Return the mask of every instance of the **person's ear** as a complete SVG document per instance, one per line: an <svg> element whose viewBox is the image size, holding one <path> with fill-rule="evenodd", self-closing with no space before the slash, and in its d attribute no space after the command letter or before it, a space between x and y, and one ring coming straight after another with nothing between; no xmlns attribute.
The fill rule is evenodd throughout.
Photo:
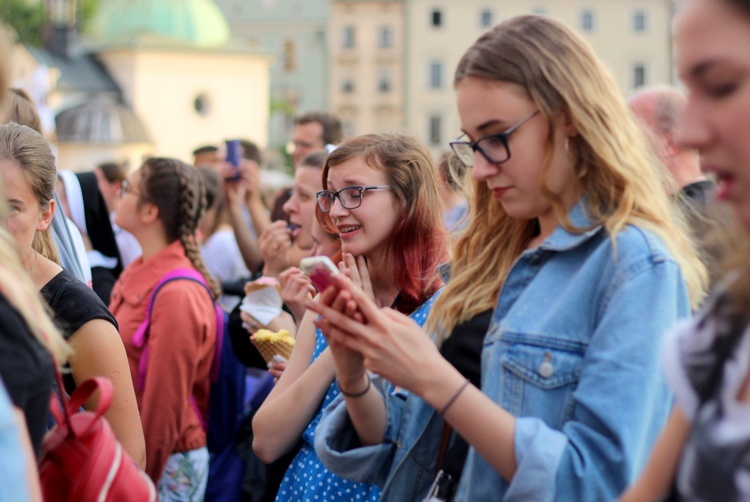
<svg viewBox="0 0 750 502"><path fill-rule="evenodd" d="M150 202L143 202L139 211L141 220L145 224L149 224L154 222L159 219L159 211L158 207L154 204Z"/></svg>
<svg viewBox="0 0 750 502"><path fill-rule="evenodd" d="M566 111L563 115L562 127L565 135L570 138L578 136L579 132L569 111Z"/></svg>
<svg viewBox="0 0 750 502"><path fill-rule="evenodd" d="M677 155L681 152L676 131L670 131L664 135L665 150L667 157L673 157Z"/></svg>
<svg viewBox="0 0 750 502"><path fill-rule="evenodd" d="M47 210L41 210L39 220L37 224L36 231L44 231L48 228L52 221L56 208L56 204L54 199L50 199Z"/></svg>

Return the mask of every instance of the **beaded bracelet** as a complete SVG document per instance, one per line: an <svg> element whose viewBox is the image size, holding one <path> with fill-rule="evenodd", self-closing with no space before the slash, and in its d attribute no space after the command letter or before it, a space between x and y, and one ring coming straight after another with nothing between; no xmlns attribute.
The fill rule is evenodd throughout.
<svg viewBox="0 0 750 502"><path fill-rule="evenodd" d="M447 403L439 412L440 415L444 415L447 411L454 403L470 383L470 380L467 379L463 384Z"/></svg>
<svg viewBox="0 0 750 502"><path fill-rule="evenodd" d="M344 396L352 398L356 398L364 396L370 389L371 385L371 380L368 374L366 372L365 375L368 381L367 385L364 390L355 393L351 393L344 391L344 389L339 386L340 391Z"/></svg>

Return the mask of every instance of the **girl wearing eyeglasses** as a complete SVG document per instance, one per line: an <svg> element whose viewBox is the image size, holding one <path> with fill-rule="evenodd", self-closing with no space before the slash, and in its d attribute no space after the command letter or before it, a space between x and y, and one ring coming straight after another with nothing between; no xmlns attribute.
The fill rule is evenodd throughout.
<svg viewBox="0 0 750 502"><path fill-rule="evenodd" d="M471 170L474 191L468 227L456 244L450 281L434 305L425 331L394 310L382 309L342 277L311 308L323 315L321 323L332 347L342 346L361 355L364 367L409 392L405 400L378 379L377 387L363 368L338 373L339 384L346 389L369 389L366 394L333 402L316 432L316 450L330 470L349 479L374 480L383 490L383 500L532 500L597 501L614 499L642 467L672 403L658 366L661 334L701 302L706 275L680 227L663 189L644 137L630 117L617 85L584 41L561 23L544 17L526 16L507 20L482 36L462 57L455 74L457 104L464 137L452 146L455 153ZM441 343L463 344L468 332L455 329L488 311L494 308L487 332L473 357L482 364L480 388L442 357L427 331ZM342 350L336 368L346 368L347 353ZM457 446L462 438L471 446L465 455Z"/></svg>
<svg viewBox="0 0 750 502"><path fill-rule="evenodd" d="M431 306L434 294L442 284L436 266L447 258L446 237L442 225L437 170L426 148L414 138L399 134L372 134L349 139L330 154L323 168L323 191L317 193L319 208L324 214L322 225L339 233L344 259L340 267L361 286L374 305L388 306L422 324ZM362 484L346 480L331 473L319 460L313 448L315 428L328 405L341 393L356 395L361 389L335 381L334 361L323 334L314 325L315 313L307 313L300 324L296 344L287 368L253 420L254 450L264 462L272 462L293 448L301 439L302 447L286 472L276 500L380 500L380 490L366 479Z"/></svg>

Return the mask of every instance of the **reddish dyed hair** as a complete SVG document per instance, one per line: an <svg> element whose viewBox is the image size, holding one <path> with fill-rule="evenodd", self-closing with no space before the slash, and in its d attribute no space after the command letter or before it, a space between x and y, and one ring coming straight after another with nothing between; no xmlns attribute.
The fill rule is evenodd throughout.
<svg viewBox="0 0 750 502"><path fill-rule="evenodd" d="M442 205L438 189L440 183L437 169L426 147L418 140L408 135L396 133L362 135L347 140L329 155L323 168L322 179L324 189L328 189L328 172L333 167L354 158L361 158L371 168L383 171L392 193L404 210L402 219L394 226L386 247L389 259L394 263L395 277L400 293L395 306L402 313L409 314L430 297L442 284L437 271L438 265L448 260L448 241L442 218ZM316 211L321 226L328 232L336 230L328 214Z"/></svg>

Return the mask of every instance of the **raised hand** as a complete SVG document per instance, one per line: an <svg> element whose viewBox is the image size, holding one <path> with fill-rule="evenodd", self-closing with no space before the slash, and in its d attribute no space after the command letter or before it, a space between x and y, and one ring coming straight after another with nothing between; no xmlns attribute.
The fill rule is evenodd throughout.
<svg viewBox="0 0 750 502"><path fill-rule="evenodd" d="M285 221L280 220L270 224L261 234L259 240L259 246L265 262L263 273L267 276L279 277L281 273L292 265L289 261L288 254L292 246L291 233Z"/></svg>
<svg viewBox="0 0 750 502"><path fill-rule="evenodd" d="M413 320L389 308L380 308L359 288L346 278L336 277L337 288L329 288L317 302L308 302L308 308L323 316L316 323L328 337L329 345L339 345L361 354L367 369L379 374L394 384L418 393L424 383L420 377L424 372L415 370L432 363L441 364L443 360L436 346Z"/></svg>
<svg viewBox="0 0 750 502"><path fill-rule="evenodd" d="M298 325L306 311L305 302L311 300L316 293L316 289L312 284L307 276L297 267L290 267L279 274L279 279L281 287L281 296L282 300L292 313Z"/></svg>
<svg viewBox="0 0 750 502"><path fill-rule="evenodd" d="M358 286L367 294L369 298L377 302L374 294L366 258L363 256L354 257L351 253L343 253L342 260L339 264L340 270L346 274L350 278L352 282Z"/></svg>

